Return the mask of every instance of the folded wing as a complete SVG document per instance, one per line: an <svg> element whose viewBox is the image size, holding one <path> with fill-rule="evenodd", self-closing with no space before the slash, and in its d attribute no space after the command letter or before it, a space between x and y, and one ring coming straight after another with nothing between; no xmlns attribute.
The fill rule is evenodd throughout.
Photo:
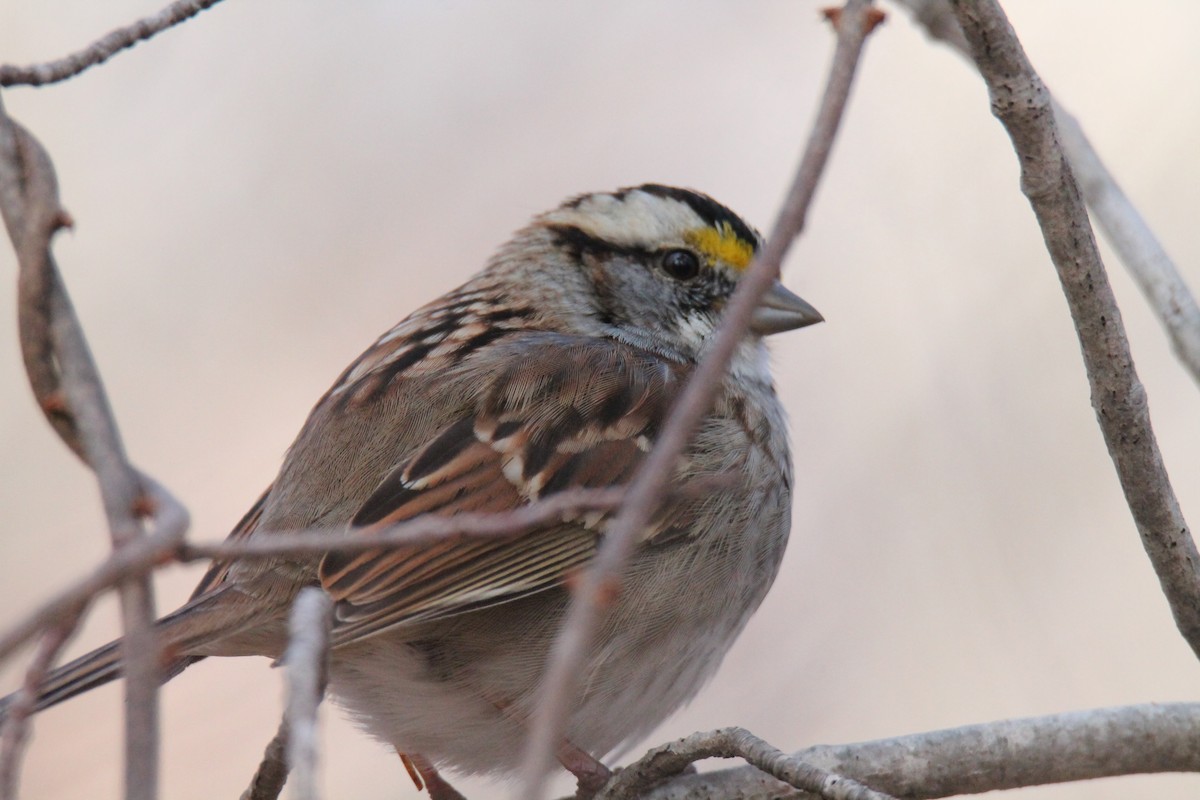
<svg viewBox="0 0 1200 800"><path fill-rule="evenodd" d="M352 521L366 536L423 514L447 516L468 512L504 512L568 488L601 488L627 483L645 457L681 386L682 367L645 352L604 343L574 340L529 347L482 395L472 411L447 426L383 479ZM321 583L337 602L337 642L365 638L397 625L441 618L512 600L556 586L592 557L606 521L605 515L581 515L516 536L499 539L450 539L431 545L325 556L319 569Z"/></svg>

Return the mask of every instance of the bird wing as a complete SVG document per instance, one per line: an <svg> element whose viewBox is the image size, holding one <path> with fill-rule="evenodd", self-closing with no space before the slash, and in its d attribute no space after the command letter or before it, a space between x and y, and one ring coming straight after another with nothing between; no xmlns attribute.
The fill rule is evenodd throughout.
<svg viewBox="0 0 1200 800"><path fill-rule="evenodd" d="M226 542L234 542L244 540L251 536L257 528L272 487L268 487L227 536ZM224 583L231 567L234 562L226 560L214 560L190 596L190 600L195 600L216 589Z"/></svg>
<svg viewBox="0 0 1200 800"><path fill-rule="evenodd" d="M366 536L423 514L450 516L466 512L504 512L568 488L602 488L626 483L644 459L682 383L682 367L647 353L608 343L575 343L569 346L534 346L506 369L468 412L443 428L411 457L388 474L361 507L351 523ZM451 538L432 544L356 553L328 553L318 569L321 583L337 602L337 642L362 639L399 624L437 619L508 601L559 585L570 573L593 557L605 515L581 515L512 537L483 539Z"/></svg>

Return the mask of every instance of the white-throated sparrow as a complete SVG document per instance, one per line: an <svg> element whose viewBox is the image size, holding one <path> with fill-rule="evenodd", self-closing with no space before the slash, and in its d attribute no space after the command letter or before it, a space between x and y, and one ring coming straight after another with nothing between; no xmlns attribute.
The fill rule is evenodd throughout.
<svg viewBox="0 0 1200 800"><path fill-rule="evenodd" d="M723 308L760 243L756 233L728 209L703 194L657 184L573 198L520 231L466 284L418 310L381 337L345 371L312 411L275 480L231 536L264 537L278 531L346 525L370 531L423 514L502 511L571 487L604 487L627 482L641 462L719 322ZM368 731L397 749L437 796L457 796L436 774L437 765L468 772L504 771L516 765L548 649L568 604L567 578L593 556L608 518L590 514L505 540L449 541L419 548L214 564L187 605L159 623L169 677L204 656L280 655L286 643L286 611L301 587L320 584L337 602L328 688ZM676 486L714 478L715 491L674 494L645 532L583 667L582 692L568 721L561 759L576 775L600 768L594 759L648 730L690 698L708 678L773 581L789 534L791 466L783 413L772 386L762 336L821 321L813 308L777 283L761 305L718 393L674 473ZM42 708L116 677L120 670L115 643L63 667L47 678L38 702Z"/></svg>

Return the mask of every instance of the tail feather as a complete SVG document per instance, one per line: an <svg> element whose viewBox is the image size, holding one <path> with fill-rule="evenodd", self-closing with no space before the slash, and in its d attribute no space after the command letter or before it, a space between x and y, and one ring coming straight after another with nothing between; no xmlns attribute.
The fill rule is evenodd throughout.
<svg viewBox="0 0 1200 800"><path fill-rule="evenodd" d="M213 614L225 593L237 594L224 584L232 562L213 562L187 604L158 621L158 628L167 652L177 653L236 631L240 627L251 627L266 610L250 605L233 614ZM121 640L116 640L52 671L40 685L34 711L40 711L80 694L110 682L122 675L120 652ZM229 535L229 541L241 540L250 536L258 526L272 488L268 487ZM161 668L160 679L163 684L206 656L200 655L174 655L164 660ZM0 699L0 722L14 699L14 694Z"/></svg>
<svg viewBox="0 0 1200 800"><path fill-rule="evenodd" d="M157 622L164 655L160 670L160 682L165 683L205 656L186 653L196 645L211 641L232 630L254 623L248 611L238 616L223 615L218 608L221 596L228 590L221 588L195 599ZM82 693L110 682L123 674L119 638L50 672L39 686L35 710L40 711ZM14 694L0 699L0 721L14 701Z"/></svg>
<svg viewBox="0 0 1200 800"><path fill-rule="evenodd" d="M53 671L40 685L34 711L41 711L80 694L108 683L121 676L123 671L120 654L121 640L115 640ZM187 656L173 659L164 665L160 677L161 682L165 683L179 674L189 666L203 658L202 656Z"/></svg>
<svg viewBox="0 0 1200 800"><path fill-rule="evenodd" d="M40 685L34 707L34 712L39 712L78 695L113 681L122 675L120 652L121 640L115 640L51 672ZM205 656L186 656L176 658L164 664L160 677L162 683L168 681L196 662L202 660ZM0 722L7 716L7 712L15 700L15 693L0 699Z"/></svg>

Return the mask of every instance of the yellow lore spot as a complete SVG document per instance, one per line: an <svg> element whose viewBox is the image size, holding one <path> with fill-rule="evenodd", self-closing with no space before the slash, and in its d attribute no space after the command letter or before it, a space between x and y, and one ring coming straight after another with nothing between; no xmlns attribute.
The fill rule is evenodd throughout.
<svg viewBox="0 0 1200 800"><path fill-rule="evenodd" d="M722 222L717 226L708 226L689 231L685 236L689 244L714 262L723 262L739 271L743 270L749 265L754 253L754 246L738 236L727 222Z"/></svg>

